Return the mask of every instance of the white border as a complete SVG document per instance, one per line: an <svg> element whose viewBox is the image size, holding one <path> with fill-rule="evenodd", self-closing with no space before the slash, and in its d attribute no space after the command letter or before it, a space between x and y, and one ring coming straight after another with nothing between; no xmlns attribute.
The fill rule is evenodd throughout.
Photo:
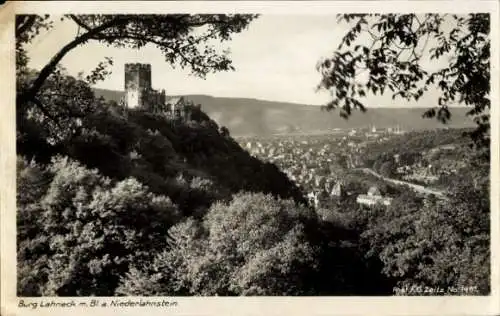
<svg viewBox="0 0 500 316"><path fill-rule="evenodd" d="M2 71L0 82L1 109L0 114L0 205L1 215L1 315L24 315L35 314L66 315L70 313L90 313L97 315L148 313L165 313L181 315L352 315L389 315L491 315L500 314L500 304L499 287L500 283L498 259L499 252L499 185L497 181L500 174L499 165L499 71L499 25L498 21L499 5L497 1L291 1L174 1L168 2L146 1L81 2L69 1L43 2L12 2L0 7L0 63ZM30 310L17 308L17 299L15 295L16 274L15 229L15 170L16 166L15 145L15 106L14 13L62 14L69 13L233 13L237 12L271 14L297 14L320 15L342 13L377 12L455 13L478 12L488 12L492 13L491 44L491 96L492 104L491 117L492 139L491 189L492 257L492 295L485 297L296 297L206 298L189 297L168 299L178 301L180 306L162 309L136 308L108 308L68 309L58 308ZM85 298L74 298L76 302L89 300ZM58 298L54 301L67 301L67 298ZM116 298L97 298L108 301Z"/></svg>

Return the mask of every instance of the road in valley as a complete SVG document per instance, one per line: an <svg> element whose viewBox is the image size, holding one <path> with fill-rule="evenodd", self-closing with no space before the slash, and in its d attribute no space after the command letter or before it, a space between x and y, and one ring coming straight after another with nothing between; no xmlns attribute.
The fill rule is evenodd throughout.
<svg viewBox="0 0 500 316"><path fill-rule="evenodd" d="M371 169L367 168L357 168L357 169L370 174L379 178L387 182L389 182L398 185L406 185L413 189L416 192L428 195L432 194L436 196L437 197L444 198L446 194L442 191L426 187L409 182L404 181L385 177L376 172Z"/></svg>

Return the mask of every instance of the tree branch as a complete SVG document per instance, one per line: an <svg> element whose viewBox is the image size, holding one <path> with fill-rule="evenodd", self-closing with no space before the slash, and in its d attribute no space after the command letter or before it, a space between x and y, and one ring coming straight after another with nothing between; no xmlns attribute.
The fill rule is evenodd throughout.
<svg viewBox="0 0 500 316"><path fill-rule="evenodd" d="M379 36L381 37L376 36L372 31L371 33L371 30L367 28L361 30L364 31L368 33L372 38L373 40L378 41L384 38L384 36Z"/></svg>
<svg viewBox="0 0 500 316"><path fill-rule="evenodd" d="M66 45L52 57L50 61L43 67L38 76L33 82L30 88L28 89L19 96L19 105L34 99L48 77L52 74L59 62L63 59L65 55L73 49L89 40L108 40L126 38L137 40L145 40L144 37L140 38L125 34L107 35L102 33L108 29L135 21L128 15L120 15L107 22L104 22L100 25L93 27L90 26L79 17L75 15L68 15L69 18L86 31L84 34L78 36L72 41ZM181 17L170 17L172 25L181 24L188 28L193 27L199 27L212 24L218 24L223 25L232 23L217 16L190 20L191 15L185 15ZM166 42L159 41L154 38L146 38L146 41L174 51L187 63L193 65L197 65L196 61L191 60L184 55L181 48L173 47ZM27 21L23 21L22 26L19 31L24 29ZM215 33L218 31L214 30L211 32ZM167 23L166 27L170 24Z"/></svg>
<svg viewBox="0 0 500 316"><path fill-rule="evenodd" d="M183 55L181 48L184 47L177 48L171 45L166 42L162 42L152 38L148 38L141 35L142 36L131 34L126 35L113 35L99 36L99 38L92 38L95 39L106 40L111 41L117 39L143 40L147 42L151 43L170 50L178 54L181 58L183 60L194 68L201 65L196 63L196 62L189 58L184 54ZM209 68L214 68L216 67L210 66L206 66Z"/></svg>
<svg viewBox="0 0 500 316"><path fill-rule="evenodd" d="M57 53L52 58L44 67L40 72L38 76L31 86L28 91L27 91L21 95L21 103L26 101L33 100L38 92L45 81L55 69L57 65L68 52L90 39L94 36L100 32L107 29L121 24L128 21L122 17L118 17L114 19L99 26L76 38L65 46Z"/></svg>
<svg viewBox="0 0 500 316"><path fill-rule="evenodd" d="M430 33L428 33L425 41L421 51L420 54L420 55L424 56L422 55L424 54L427 47L430 36Z"/></svg>
<svg viewBox="0 0 500 316"><path fill-rule="evenodd" d="M88 31L91 31L92 29L92 28L81 21L76 15L72 14L70 14L69 17L79 26L83 28Z"/></svg>
<svg viewBox="0 0 500 316"><path fill-rule="evenodd" d="M412 14L412 21L415 20L416 20L419 25L419 28L422 27L423 24L418 17L417 14Z"/></svg>

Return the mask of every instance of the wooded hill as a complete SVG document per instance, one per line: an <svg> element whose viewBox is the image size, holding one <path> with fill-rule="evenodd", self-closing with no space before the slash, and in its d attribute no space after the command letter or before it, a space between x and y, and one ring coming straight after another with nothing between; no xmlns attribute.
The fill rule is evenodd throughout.
<svg viewBox="0 0 500 316"><path fill-rule="evenodd" d="M265 136L284 133L300 133L307 134L324 133L337 128L343 129L369 127L373 125L378 128L399 127L404 130L421 130L448 127L453 128L474 127L474 123L471 118L466 116L467 108L451 108L452 116L450 123L443 124L435 119L421 118L426 108L405 108L403 103L400 108L369 108L366 113L356 112L347 120L340 117L338 112L334 111L328 112L317 106L243 98L234 98L216 97L205 95L186 95L187 99L192 101L196 104L201 104L204 112L221 126L227 127L233 136ZM96 96L101 96L108 100L113 100L118 102L123 95L121 91L94 89Z"/></svg>

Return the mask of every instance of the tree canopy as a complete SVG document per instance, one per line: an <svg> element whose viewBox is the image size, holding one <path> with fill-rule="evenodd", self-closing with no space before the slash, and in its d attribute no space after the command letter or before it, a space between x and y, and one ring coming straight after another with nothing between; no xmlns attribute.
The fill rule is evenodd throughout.
<svg viewBox="0 0 500 316"><path fill-rule="evenodd" d="M352 26L343 38L333 55L319 62L317 68L323 77L317 88L332 91L333 99L326 105L328 109L340 108L340 115L345 118L349 117L353 109L366 110L362 100L367 94L380 95L391 92L393 98L418 101L426 92L437 90L440 94L437 104L423 114L424 117L435 117L445 123L452 117L448 107L461 104L472 107L467 114L472 116L478 128L470 134L477 145L489 145L490 71L490 14L474 14L462 15L440 14L344 14L338 16L339 22L345 22Z"/></svg>
<svg viewBox="0 0 500 316"><path fill-rule="evenodd" d="M108 46L140 49L150 43L160 49L168 63L190 68L192 73L202 77L211 72L232 70L233 66L228 56L229 51L225 50L219 51L212 42L216 40L223 42L231 39L233 34L241 32L257 15L227 14L203 15L180 14L158 15L76 15L70 14L62 16L61 20L70 21L78 26L78 34L74 39L62 47L27 85L21 85L18 91L18 104L23 105L27 102L33 103L43 111L45 106L37 96L49 76L54 73L63 57L75 48L90 41L97 41ZM26 67L28 60L26 49L26 44L30 43L43 29L52 29L54 22L50 16L26 15L16 15L16 58L18 76L27 71ZM86 78L89 82L95 80L105 73L105 64L100 63L94 72ZM112 63L112 59L108 59L108 63Z"/></svg>

